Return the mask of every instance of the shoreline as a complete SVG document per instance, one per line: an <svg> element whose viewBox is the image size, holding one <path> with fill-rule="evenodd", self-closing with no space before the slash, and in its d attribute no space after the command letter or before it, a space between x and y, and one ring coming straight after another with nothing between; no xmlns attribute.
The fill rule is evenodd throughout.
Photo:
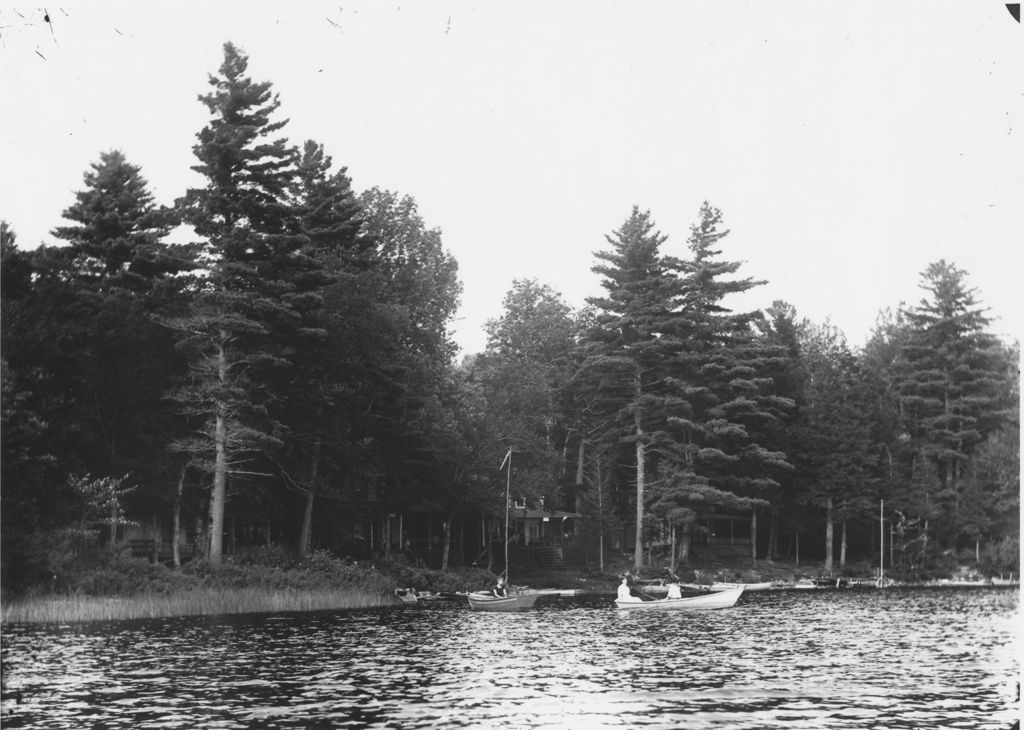
<svg viewBox="0 0 1024 730"><path fill-rule="evenodd" d="M293 585L281 582L282 572L273 569L257 570L234 575L233 585L204 582L169 587L166 583L144 581L130 592L94 593L79 590L63 594L40 592L6 598L0 605L0 626L79 623L84 622L374 608L403 604L395 594L395 588L413 588L430 593L475 589L488 580L486 570L404 571L398 564L362 568L360 581L351 567L323 571L317 585L309 581L310 571L292 572ZM746 560L697 561L676 570L687 578L681 583L695 588L716 582L773 583L771 590L877 590L876 579L865 570L850 570L860 575L827 575L822 565L764 561L753 569ZM591 569L519 569L514 576L514 583L550 593L581 594L613 594L621 576L631 571L631 564L625 557L609 560L603 573L596 573ZM998 579L968 580L963 576L911 582L887 577L885 588L1019 588L1019 580ZM654 565L646 567L636 579L651 586L678 579L661 566ZM266 583L267 575L275 576L276 585Z"/></svg>
<svg viewBox="0 0 1024 730"><path fill-rule="evenodd" d="M4 602L0 609L0 625L7 627L17 624L59 624L84 622L288 612L382 607L398 603L394 596L355 589L317 589L201 588L171 593L148 593L120 596L98 596L78 594L23 597Z"/></svg>

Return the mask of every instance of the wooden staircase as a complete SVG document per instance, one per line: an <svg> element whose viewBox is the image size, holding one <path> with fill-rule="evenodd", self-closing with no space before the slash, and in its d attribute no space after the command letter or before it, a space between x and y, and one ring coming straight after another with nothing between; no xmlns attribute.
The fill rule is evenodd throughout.
<svg viewBox="0 0 1024 730"><path fill-rule="evenodd" d="M537 560L541 567L546 569L559 568L564 568L563 556L559 547L537 547L536 552Z"/></svg>

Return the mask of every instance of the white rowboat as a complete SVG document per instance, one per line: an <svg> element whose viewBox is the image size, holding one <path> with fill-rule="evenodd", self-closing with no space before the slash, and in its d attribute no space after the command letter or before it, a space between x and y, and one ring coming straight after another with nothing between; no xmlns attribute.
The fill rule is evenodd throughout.
<svg viewBox="0 0 1024 730"><path fill-rule="evenodd" d="M674 599L668 598L649 601L638 601L616 600L615 604L616 608L626 610L679 610L728 608L734 606L744 591L744 586L692 597Z"/></svg>
<svg viewBox="0 0 1024 730"><path fill-rule="evenodd" d="M710 585L710 591L717 592L728 590L742 586L746 592L763 591L771 590L772 583L770 582L746 583L715 582Z"/></svg>

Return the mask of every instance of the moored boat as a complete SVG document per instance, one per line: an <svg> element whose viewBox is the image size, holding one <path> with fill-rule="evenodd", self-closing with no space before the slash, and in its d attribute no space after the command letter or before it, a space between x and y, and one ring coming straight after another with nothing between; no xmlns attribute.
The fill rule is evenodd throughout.
<svg viewBox="0 0 1024 730"><path fill-rule="evenodd" d="M743 587L746 592L765 591L772 589L772 582L743 583L725 582L716 582L710 585L710 591L718 592L733 589L737 587Z"/></svg>
<svg viewBox="0 0 1024 730"><path fill-rule="evenodd" d="M476 592L468 593L467 597L471 610L490 612L512 612L531 608L537 599L541 595L538 591L521 587L515 589L510 585L503 592L507 594L502 596L486 592ZM504 581L508 581L509 569L508 542L509 524L510 487L513 450L509 449L499 470L508 465L505 500L505 531L504 580L499 576L498 587L502 587Z"/></svg>
<svg viewBox="0 0 1024 730"><path fill-rule="evenodd" d="M790 587L796 589L808 590L819 589L822 587L812 580L808 579L804 579L790 585Z"/></svg>
<svg viewBox="0 0 1024 730"><path fill-rule="evenodd" d="M416 603L425 601L448 600L455 598L461 599L464 593L435 593L428 591L419 591L413 588L402 589L395 589L395 595L400 601L408 603Z"/></svg>
<svg viewBox="0 0 1024 730"><path fill-rule="evenodd" d="M540 595L537 591L528 590L517 593L513 593L504 597L496 597L489 593L483 592L474 592L467 594L470 608L477 611L498 612L512 612L531 608Z"/></svg>
<svg viewBox="0 0 1024 730"><path fill-rule="evenodd" d="M744 591L744 586L687 598L666 598L649 601L627 600L615 600L616 608L626 610L688 610L728 608L734 606Z"/></svg>

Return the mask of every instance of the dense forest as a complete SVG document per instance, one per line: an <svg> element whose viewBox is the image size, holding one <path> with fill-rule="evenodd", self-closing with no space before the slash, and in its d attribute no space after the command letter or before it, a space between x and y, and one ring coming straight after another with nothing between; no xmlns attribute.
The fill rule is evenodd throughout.
<svg viewBox="0 0 1024 730"><path fill-rule="evenodd" d="M227 43L223 64L200 99L210 116L197 136L191 168L202 183L168 205L156 202L140 169L117 151L101 152L52 234L61 244L22 250L11 227L2 223L2 552L4 586L18 588L47 581L55 555L94 541L116 544L127 526L170 526L177 565L182 535L214 567L240 546L274 543L304 556L317 548L352 556L373 548L375 520L425 501L443 510L445 565L455 521L503 514L508 481L519 499L579 515L577 538L629 550L638 569L655 549L684 564L711 514L745 515L754 534L752 560L790 554L794 538L828 567L877 557L880 509L895 565L921 571L953 561L970 561L991 572L1019 570L1019 348L990 334L983 304L965 272L945 260L927 264L920 277L921 301L882 312L866 346L854 350L830 323L810 323L783 300L764 311L733 312L729 297L763 284L729 261L723 212L705 202L695 213L684 258L669 256L651 213L635 207L588 261L603 289L576 311L551 287L534 280L514 281L500 316L487 324L487 349L458 361L449 330L461 296L457 265L410 196L378 189L359 192L319 142L290 143L272 86L248 78L246 55Z"/></svg>

